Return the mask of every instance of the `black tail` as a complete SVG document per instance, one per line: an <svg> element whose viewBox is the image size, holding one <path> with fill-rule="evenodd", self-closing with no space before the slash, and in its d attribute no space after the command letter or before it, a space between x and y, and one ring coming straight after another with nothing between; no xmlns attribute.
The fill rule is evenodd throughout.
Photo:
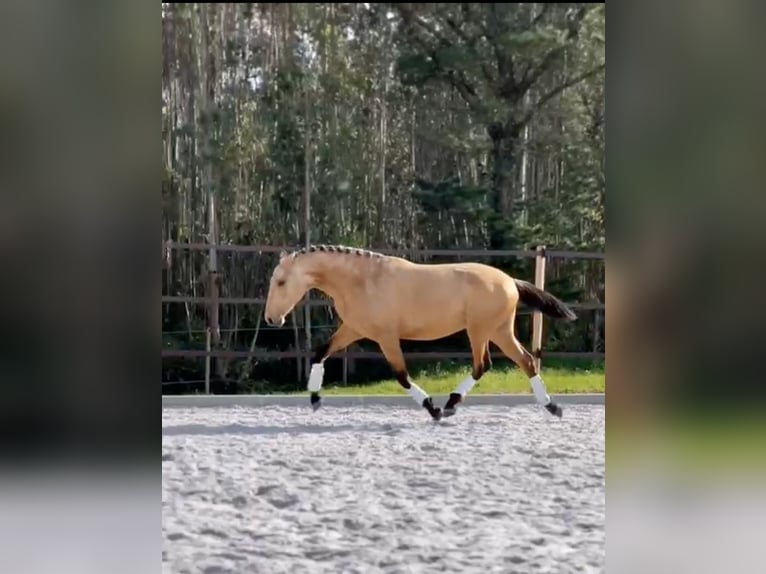
<svg viewBox="0 0 766 574"><path fill-rule="evenodd" d="M577 319L576 314L560 300L551 294L540 289L534 285L526 281L514 279L519 292L521 302L551 317L558 319L564 319L570 321Z"/></svg>

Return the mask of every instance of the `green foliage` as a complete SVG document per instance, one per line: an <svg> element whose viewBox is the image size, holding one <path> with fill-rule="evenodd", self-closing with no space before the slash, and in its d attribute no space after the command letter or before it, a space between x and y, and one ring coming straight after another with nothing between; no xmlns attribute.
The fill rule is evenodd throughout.
<svg viewBox="0 0 766 574"><path fill-rule="evenodd" d="M460 184L459 178L452 176L434 184L422 179L416 179L417 188L413 193L414 197L419 201L424 211L425 215L429 216L438 211L451 212L458 211L468 213L484 204L488 190L481 187Z"/></svg>
<svg viewBox="0 0 766 574"><path fill-rule="evenodd" d="M504 51L533 56L539 55L541 51L551 49L557 47L566 45L566 35L564 31L552 25L549 25L532 30L530 29L519 32L510 32L500 35L498 43Z"/></svg>
<svg viewBox="0 0 766 574"><path fill-rule="evenodd" d="M410 86L420 87L435 76L437 72L437 67L431 57L420 53L407 53L400 56L397 63L399 78L403 85Z"/></svg>
<svg viewBox="0 0 766 574"><path fill-rule="evenodd" d="M466 70L472 65L476 63L467 47L453 44L448 46L443 46L436 49L434 53L434 57L442 67L448 70Z"/></svg>

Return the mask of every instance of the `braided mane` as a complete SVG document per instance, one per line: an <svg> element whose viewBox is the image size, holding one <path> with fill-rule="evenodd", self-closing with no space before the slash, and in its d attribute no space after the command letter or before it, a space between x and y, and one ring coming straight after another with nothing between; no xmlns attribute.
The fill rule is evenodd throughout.
<svg viewBox="0 0 766 574"><path fill-rule="evenodd" d="M311 245L294 252L293 256L297 257L303 254L317 252L336 253L340 254L353 255L363 257L383 257L383 254L368 250L338 245L327 245L322 244L318 245Z"/></svg>

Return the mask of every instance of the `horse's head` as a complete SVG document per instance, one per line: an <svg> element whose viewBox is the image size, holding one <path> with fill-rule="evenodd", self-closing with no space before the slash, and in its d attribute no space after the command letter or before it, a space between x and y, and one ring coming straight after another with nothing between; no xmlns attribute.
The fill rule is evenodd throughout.
<svg viewBox="0 0 766 574"><path fill-rule="evenodd" d="M272 275L265 307L265 319L269 325L282 326L285 321L285 317L296 305L310 287L310 278L296 259L294 254L289 255L282 251L280 255L280 260Z"/></svg>

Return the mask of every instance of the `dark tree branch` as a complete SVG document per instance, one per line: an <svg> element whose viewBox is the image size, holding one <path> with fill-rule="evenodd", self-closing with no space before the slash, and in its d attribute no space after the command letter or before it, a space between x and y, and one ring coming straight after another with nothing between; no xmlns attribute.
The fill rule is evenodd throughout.
<svg viewBox="0 0 766 574"><path fill-rule="evenodd" d="M475 36L469 37L462 29L460 25L453 19L448 16L445 21L453 32L469 47L473 49L479 37Z"/></svg>
<svg viewBox="0 0 766 574"><path fill-rule="evenodd" d="M530 87L534 85L545 72L550 69L555 61L562 56L568 46L579 34L581 23L591 8L587 5L583 5L573 15L568 18L567 29L567 34L564 43L551 49L546 53L538 66L531 66L525 70L521 80L519 83L521 93L525 93Z"/></svg>
<svg viewBox="0 0 766 574"><path fill-rule="evenodd" d="M498 95L510 94L516 91L516 83L514 65L512 57L506 55L499 47L497 28L500 16L498 13L496 3L487 4L490 10L488 21L489 25L485 29L485 34L492 47L496 59L498 75Z"/></svg>
<svg viewBox="0 0 766 574"><path fill-rule="evenodd" d="M469 37L455 21L451 18L447 18L446 22L450 28L464 43L468 48L476 59L480 64L482 72L486 80L492 85L496 82L490 67L476 50L476 45L479 39L479 35L476 35Z"/></svg>
<svg viewBox="0 0 766 574"><path fill-rule="evenodd" d="M586 129L586 133L594 140L598 140L598 132L604 123L603 109L598 106L598 99L591 100L584 90L580 95L581 102L589 117L590 121L590 126Z"/></svg>
<svg viewBox="0 0 766 574"><path fill-rule="evenodd" d="M443 47L450 47L454 45L429 23L421 19L411 11L410 7L402 4L395 4L394 7L399 11L403 21L410 31L412 37L424 51L428 53L437 69L459 93L473 111L485 117L486 111L475 88L468 80L463 72L446 67L439 59L437 51L416 31L416 27L424 32Z"/></svg>
<svg viewBox="0 0 766 574"><path fill-rule="evenodd" d="M537 26L542 19L544 18L548 11L551 6L551 4L546 2L547 3L544 3L542 8L540 12L532 21L532 27Z"/></svg>
<svg viewBox="0 0 766 574"><path fill-rule="evenodd" d="M605 69L605 62L598 66L581 74L570 78L561 83L542 96L527 112L521 122L521 126L526 125L539 110L543 107L552 99L567 89L597 74Z"/></svg>

